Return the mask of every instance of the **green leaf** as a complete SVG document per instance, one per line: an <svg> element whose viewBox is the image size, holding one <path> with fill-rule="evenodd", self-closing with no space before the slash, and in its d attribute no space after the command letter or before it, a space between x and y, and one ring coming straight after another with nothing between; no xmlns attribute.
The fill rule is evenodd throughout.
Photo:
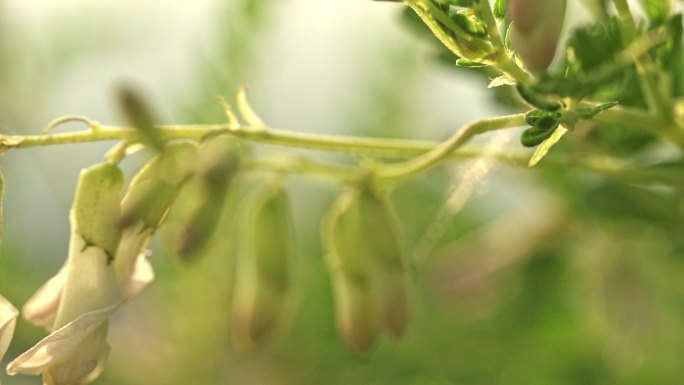
<svg viewBox="0 0 684 385"><path fill-rule="evenodd" d="M495 2L493 8L493 13L496 18L501 20L505 18L506 17L507 9L507 1L505 0L495 0Z"/></svg>
<svg viewBox="0 0 684 385"><path fill-rule="evenodd" d="M557 122L550 127L544 128L534 126L527 129L521 134L520 141L523 146L528 147L534 147L542 143L553 134L554 130L558 125Z"/></svg>
<svg viewBox="0 0 684 385"><path fill-rule="evenodd" d="M604 21L576 29L568 41L568 49L573 60L569 63L572 70L577 73L588 73L604 65L610 65L614 60L615 56L625 48L621 35L620 20L615 16Z"/></svg>
<svg viewBox="0 0 684 385"><path fill-rule="evenodd" d="M667 18L672 7L671 0L641 0L642 5L647 15L651 25L662 25Z"/></svg>
<svg viewBox="0 0 684 385"><path fill-rule="evenodd" d="M531 167L535 166L561 138L566 134L568 130L564 126L558 125L553 132L547 139L543 141L535 151L530 160L528 164L530 168Z"/></svg>
<svg viewBox="0 0 684 385"><path fill-rule="evenodd" d="M487 36L487 28L485 23L477 12L472 9L461 9L454 12L450 12L449 17L467 33L472 36L480 38Z"/></svg>
<svg viewBox="0 0 684 385"><path fill-rule="evenodd" d="M559 111L547 111L534 109L525 114L525 119L528 124L532 126L536 126L540 124L541 121L546 121L550 120L558 122L562 115ZM548 127L551 126L547 123L543 123L541 127Z"/></svg>
<svg viewBox="0 0 684 385"><path fill-rule="evenodd" d="M603 112L611 108L620 104L620 102L616 101L608 102L595 106L580 106L576 109L577 117L581 120L586 120L591 119Z"/></svg>
<svg viewBox="0 0 684 385"><path fill-rule="evenodd" d="M473 61L466 59L460 58L456 60L455 64L460 67L471 68L480 68L485 67L487 66L479 62Z"/></svg>
<svg viewBox="0 0 684 385"><path fill-rule="evenodd" d="M537 92L529 86L522 84L517 84L516 89L521 98L530 105L546 111L555 111L560 109L561 105L559 101L541 94Z"/></svg>

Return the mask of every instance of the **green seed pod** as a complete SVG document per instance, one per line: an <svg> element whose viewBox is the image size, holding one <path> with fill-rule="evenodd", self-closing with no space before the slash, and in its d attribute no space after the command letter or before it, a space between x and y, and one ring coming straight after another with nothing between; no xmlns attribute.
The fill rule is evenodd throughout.
<svg viewBox="0 0 684 385"><path fill-rule="evenodd" d="M243 207L241 215L244 219L238 239L239 244L231 316L231 328L233 339L237 346L247 350L258 347L273 334L284 315L292 284L293 265L295 257L294 234L289 211L287 194L280 183L268 183L260 188Z"/></svg>
<svg viewBox="0 0 684 385"><path fill-rule="evenodd" d="M405 331L408 321L408 296L404 263L404 254L399 235L399 224L395 215L392 211L388 201L374 192L367 189L360 194L359 205L360 231L363 237L366 256L375 267L376 275L375 283L379 302L380 323L383 328L395 337L401 337Z"/></svg>
<svg viewBox="0 0 684 385"><path fill-rule="evenodd" d="M122 202L122 214L121 223L122 227L131 227L141 221L143 229L151 229L156 230L159 226L178 195L183 185L194 174L197 161L197 148L195 144L188 142L176 142L166 145L163 152L159 154L144 166L133 178Z"/></svg>
<svg viewBox="0 0 684 385"><path fill-rule="evenodd" d="M357 354L363 354L371 348L380 333L376 295L373 285L372 268L367 257L364 252L365 247L359 218L359 192L353 188L348 188L334 203L324 218L322 226L322 236L328 267L332 277L332 283L335 306L335 312L337 328L344 342L351 351Z"/></svg>
<svg viewBox="0 0 684 385"><path fill-rule="evenodd" d="M101 248L106 252L110 259L115 255L121 235L121 230L118 224L120 220L120 204L125 184L123 173L117 166L106 163L102 163L83 170L78 181L72 212L75 230L84 240L86 247L93 245Z"/></svg>
<svg viewBox="0 0 684 385"><path fill-rule="evenodd" d="M546 70L553 59L555 54L564 19L566 6L566 0L508 0L508 11L512 24L512 46L520 55L529 70L539 72Z"/></svg>
<svg viewBox="0 0 684 385"><path fill-rule="evenodd" d="M173 237L174 242L172 246L174 252L185 262L193 260L203 251L217 226L221 216L222 209L226 200L229 189L239 171L240 167L242 148L233 138L223 135L212 139L201 146L200 151L200 162L196 176L193 180L192 196L186 197L193 202L187 202L188 209L180 214L181 218L176 218L176 222L180 223Z"/></svg>

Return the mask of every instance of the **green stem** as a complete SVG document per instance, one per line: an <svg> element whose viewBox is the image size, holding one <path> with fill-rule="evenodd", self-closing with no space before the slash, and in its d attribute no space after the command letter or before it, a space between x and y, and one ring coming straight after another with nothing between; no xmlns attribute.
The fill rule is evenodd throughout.
<svg viewBox="0 0 684 385"><path fill-rule="evenodd" d="M420 156L401 163L382 166L378 171L377 175L381 178L391 182L395 182L415 175L433 166L447 158L457 149L474 136L483 133L500 129L518 127L526 125L524 114L512 115L480 120L476 121L461 128L447 140L434 147L428 152Z"/></svg>
<svg viewBox="0 0 684 385"><path fill-rule="evenodd" d="M489 1L479 1L479 7L480 13L484 20L490 37L490 41L494 47L496 54L496 59L493 64L497 69L510 76L519 83L530 83L534 80L527 72L522 69L510 58L504 45L503 40L499 31L499 26L492 12Z"/></svg>

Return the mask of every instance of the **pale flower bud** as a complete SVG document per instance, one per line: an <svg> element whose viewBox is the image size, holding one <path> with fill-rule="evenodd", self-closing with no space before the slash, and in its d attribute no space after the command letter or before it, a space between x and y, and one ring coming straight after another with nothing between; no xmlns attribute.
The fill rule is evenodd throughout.
<svg viewBox="0 0 684 385"><path fill-rule="evenodd" d="M8 301L4 297L0 296L0 359L1 361L5 354L6 353L13 336L18 312L16 308Z"/></svg>
<svg viewBox="0 0 684 385"><path fill-rule="evenodd" d="M283 318L291 289L293 262L295 258L294 235L288 204L289 200L280 182L266 184L253 194L243 207L242 217L244 221L240 229L239 238L238 257L236 263L236 278L232 307L231 329L234 342L241 348L248 349L257 347L272 335Z"/></svg>
<svg viewBox="0 0 684 385"><path fill-rule="evenodd" d="M123 175L117 166L102 164L84 170L80 176L70 218L72 227L68 259L63 273L56 280L64 280L60 291L53 280L51 287L61 294L52 327L54 331L35 346L9 364L7 370L10 375L21 374L42 374L44 383L50 385L86 384L97 376L108 353L109 348L106 342L106 333L109 316L121 305L122 297L112 260L121 235L117 222L119 217L119 207L124 185ZM45 299L46 309L55 305L54 299ZM42 316L52 312L46 310Z"/></svg>

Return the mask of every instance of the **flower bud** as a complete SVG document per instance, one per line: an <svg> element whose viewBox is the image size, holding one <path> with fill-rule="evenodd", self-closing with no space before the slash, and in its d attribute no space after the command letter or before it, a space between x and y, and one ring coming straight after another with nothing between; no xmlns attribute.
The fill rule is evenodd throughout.
<svg viewBox="0 0 684 385"><path fill-rule="evenodd" d="M122 299L112 258L116 251L121 234L118 225L119 207L124 187L123 175L117 167L109 164L100 164L84 170L80 176L71 213L71 236L63 286L51 334L13 361L8 367L8 374L43 374L44 384L63 385L87 383L98 375L109 349L106 341L107 319L119 305Z"/></svg>
<svg viewBox="0 0 684 385"><path fill-rule="evenodd" d="M185 262L193 260L203 251L218 225L223 207L228 195L228 191L239 171L240 167L242 148L234 138L223 135L212 139L201 146L200 153L200 162L196 177L191 181L187 191L192 194L184 194L179 209L180 213L172 219L177 225L174 229L172 249Z"/></svg>
<svg viewBox="0 0 684 385"><path fill-rule="evenodd" d="M511 40L512 46L520 55L528 69L534 72L540 72L545 70L554 58L565 15L566 0L508 0L508 13L512 21Z"/></svg>
<svg viewBox="0 0 684 385"><path fill-rule="evenodd" d="M372 268L364 251L365 246L359 221L359 208L358 191L354 188L348 188L335 202L324 218L322 228L322 235L328 267L332 277L332 281L337 329L348 348L356 354L363 354L371 348L380 333L376 296L373 285Z"/></svg>
<svg viewBox="0 0 684 385"><path fill-rule="evenodd" d="M6 353L13 336L16 323L16 320L18 313L17 309L8 301L4 297L0 296L0 361L3 358L5 353Z"/></svg>
<svg viewBox="0 0 684 385"><path fill-rule="evenodd" d="M82 171L77 185L75 198L72 211L74 229L84 240L86 244L101 247L112 258L114 257L121 235L118 223L120 219L120 204L124 186L124 179L122 171L116 166L106 163L102 163Z"/></svg>
<svg viewBox="0 0 684 385"><path fill-rule="evenodd" d="M197 146L189 142L176 142L166 145L163 152L159 154L144 166L134 177L131 182L127 193L122 202L122 216L121 223L123 227L132 227L139 221L143 222L143 228L157 229L179 193L182 186L193 174L195 170L197 157Z"/></svg>
<svg viewBox="0 0 684 385"><path fill-rule="evenodd" d="M364 241L367 257L373 265L376 271L375 283L378 291L380 323L383 329L396 337L402 337L408 322L408 297L404 261L404 254L399 235L399 224L386 199L379 196L376 192L366 189L360 194L359 203L359 212L361 233Z"/></svg>
<svg viewBox="0 0 684 385"><path fill-rule="evenodd" d="M231 328L233 339L240 348L250 349L256 347L272 335L284 313L292 284L292 268L295 255L293 228L289 212L287 195L281 185L269 183L254 194L242 209L241 215L244 219L238 239L238 256L236 264L235 287L233 296Z"/></svg>

